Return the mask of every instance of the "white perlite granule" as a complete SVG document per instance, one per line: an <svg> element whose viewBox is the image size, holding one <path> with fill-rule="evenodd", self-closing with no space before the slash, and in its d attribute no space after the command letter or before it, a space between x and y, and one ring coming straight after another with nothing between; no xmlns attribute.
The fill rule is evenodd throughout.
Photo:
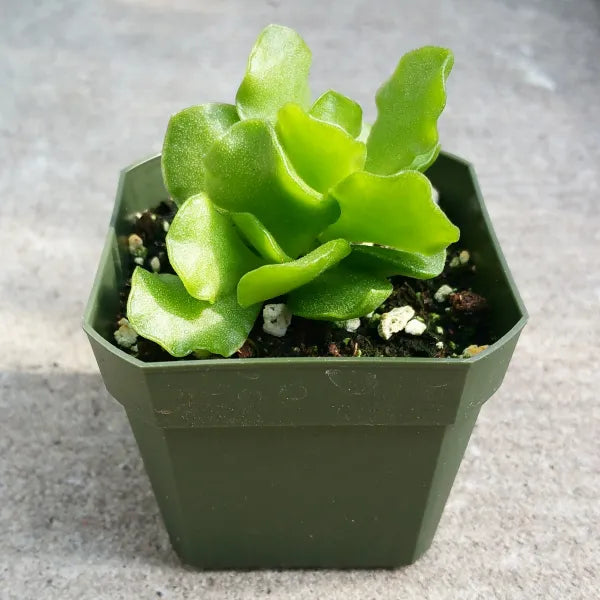
<svg viewBox="0 0 600 600"><path fill-rule="evenodd" d="M434 297L437 303L441 303L445 302L448 297L455 290L448 285L444 284L435 292Z"/></svg>
<svg viewBox="0 0 600 600"><path fill-rule="evenodd" d="M136 257L142 257L142 258L146 256L147 250L144 245L141 237L136 234L131 234L128 238L128 247L130 254Z"/></svg>
<svg viewBox="0 0 600 600"><path fill-rule="evenodd" d="M353 318L340 322L341 327L348 332L352 333L356 332L361 325L361 321L360 318Z"/></svg>
<svg viewBox="0 0 600 600"><path fill-rule="evenodd" d="M119 329L114 332L114 337L118 345L124 348L130 348L136 344L137 340L137 334L131 326L129 322L126 318L123 318L118 321Z"/></svg>
<svg viewBox="0 0 600 600"><path fill-rule="evenodd" d="M381 337L386 340L390 339L394 333L402 331L410 320L414 317L415 313L414 309L409 304L401 307L397 307L388 312L381 315L381 319L378 326L378 332Z"/></svg>
<svg viewBox="0 0 600 600"><path fill-rule="evenodd" d="M405 328L405 332L411 335L418 336L422 335L426 331L427 327L425 323L417 319L412 319L406 324Z"/></svg>
<svg viewBox="0 0 600 600"><path fill-rule="evenodd" d="M281 303L282 304L268 304L263 307L263 331L276 337L284 337L291 322L292 317L291 313L285 304Z"/></svg>
<svg viewBox="0 0 600 600"><path fill-rule="evenodd" d="M160 261L158 257L156 256L155 256L150 259L150 266L153 272L159 272L161 267Z"/></svg>

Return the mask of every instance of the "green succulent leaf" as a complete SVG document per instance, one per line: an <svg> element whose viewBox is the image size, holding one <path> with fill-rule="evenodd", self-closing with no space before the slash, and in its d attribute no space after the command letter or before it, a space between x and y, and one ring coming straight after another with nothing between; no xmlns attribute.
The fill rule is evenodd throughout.
<svg viewBox="0 0 600 600"><path fill-rule="evenodd" d="M255 119L242 121L232 126L226 134L214 143L205 158L206 174L206 188L209 196L216 205L233 212L248 212L254 214L273 236L286 254L295 258L311 249L318 234L338 217L340 211L334 199L323 197L304 183L292 169L283 152L273 128L264 121Z"/></svg>
<svg viewBox="0 0 600 600"><path fill-rule="evenodd" d="M204 191L204 172L203 157L214 141L223 135L229 127L240 120L234 105L213 103L194 106L183 110L172 116L168 125L163 144L161 163L164 182L169 194L179 206L189 197Z"/></svg>
<svg viewBox="0 0 600 600"><path fill-rule="evenodd" d="M446 257L446 250L442 250L432 255L428 256L416 253L405 252L386 247L355 245L351 255L346 259L346 263L371 273L386 277L399 275L419 279L429 279L437 276L443 271Z"/></svg>
<svg viewBox="0 0 600 600"><path fill-rule="evenodd" d="M287 300L288 307L293 314L309 319L324 320L344 320L363 316L371 312L381 305L389 296L393 290L392 284L385 278L363 271L350 268L344 263L326 272L306 285L290 293Z"/></svg>
<svg viewBox="0 0 600 600"><path fill-rule="evenodd" d="M277 241L263 224L251 213L230 213L231 219L242 235L242 236L258 254L268 262L273 263L283 263L292 260L281 248Z"/></svg>
<svg viewBox="0 0 600 600"><path fill-rule="evenodd" d="M197 299L215 302L218 297L233 292L240 277L249 270L256 268L261 262L243 242L229 216L218 211L205 194L199 194L188 199L177 212L166 236L166 245L171 264L190 295Z"/></svg>
<svg viewBox="0 0 600 600"><path fill-rule="evenodd" d="M437 121L442 112L446 102L445 82L453 66L453 54L449 49L427 46L408 53L403 56L392 76L378 91L376 97L378 116L372 128L367 143L368 154L365 168L370 172L387 175L408 169L424 170L436 159L440 148L437 127Z"/></svg>
<svg viewBox="0 0 600 600"><path fill-rule="evenodd" d="M269 25L261 32L250 54L246 73L236 95L236 102L239 114L244 119L259 118L274 122L280 107L289 102L295 102L306 108L310 106L310 93L308 79L312 58L311 51L298 33L287 27L276 25Z"/></svg>
<svg viewBox="0 0 600 600"><path fill-rule="evenodd" d="M350 244L344 240L340 239L327 242L298 260L281 264L265 265L247 273L240 279L237 291L239 305L246 306L279 296L306 284L328 269L337 264L351 252Z"/></svg>
<svg viewBox="0 0 600 600"><path fill-rule="evenodd" d="M353 243L371 243L390 247L407 252L434 255L459 239L459 232L433 200L432 186L426 176L417 171L405 171L392 176L383 176L362 172L352 174L330 191L329 195L338 202L341 212L339 219L327 228L319 238L323 241L342 237Z"/></svg>
<svg viewBox="0 0 600 600"><path fill-rule="evenodd" d="M131 288L127 308L127 316L132 326L139 335L157 343L173 356L182 357L196 351L206 351L224 356L230 356L242 346L248 335L260 310L260 304L244 308L239 306L234 293L221 297L213 304L195 299L188 294L184 285L177 276L169 274L153 274L137 266L133 274Z"/></svg>
<svg viewBox="0 0 600 600"><path fill-rule="evenodd" d="M362 126L362 108L357 102L333 90L329 90L320 96L314 103L309 112L310 115L322 121L337 125L342 128L353 137L355 138L360 134Z"/></svg>
<svg viewBox="0 0 600 600"><path fill-rule="evenodd" d="M276 126L276 130L283 149L297 173L311 188L323 193L350 174L363 168L366 156L366 146L361 142L356 141L352 136L340 127L315 118L306 113L299 105L287 104L279 112Z"/></svg>

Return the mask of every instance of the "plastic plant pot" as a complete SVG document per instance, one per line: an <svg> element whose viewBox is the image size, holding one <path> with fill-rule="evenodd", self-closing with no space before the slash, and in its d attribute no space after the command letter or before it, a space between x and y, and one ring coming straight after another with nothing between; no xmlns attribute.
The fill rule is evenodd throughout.
<svg viewBox="0 0 600 600"><path fill-rule="evenodd" d="M491 303L490 320L498 340L483 352L469 359L373 358L273 358L197 360L144 363L121 351L111 342L127 256L126 215L155 206L165 198L158 155L123 170L110 228L83 322L107 389L125 408L174 548L184 562L205 569L248 568L355 568L394 567L414 562L430 545L479 412L501 384L520 333L526 321L526 313L491 226L471 165L444 153L428 171L446 214L462 231L461 244L470 250L478 269L478 288Z"/></svg>

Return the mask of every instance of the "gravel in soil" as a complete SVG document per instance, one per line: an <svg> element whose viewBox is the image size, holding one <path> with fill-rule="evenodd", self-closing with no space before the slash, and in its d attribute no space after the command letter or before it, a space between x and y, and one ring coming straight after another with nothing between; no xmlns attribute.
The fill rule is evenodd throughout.
<svg viewBox="0 0 600 600"><path fill-rule="evenodd" d="M444 271L436 278L423 280L401 277L390 278L395 288L389 298L369 317L363 317L357 331L349 332L341 325L325 321L314 321L294 316L284 338L275 337L262 331L263 319L259 316L245 344L232 358L273 357L356 357L360 356L381 357L428 357L433 358L456 357L476 354L495 340L489 328L489 309L487 300L477 292L477 269L467 249L454 245L449 248ZM155 209L131 216L131 234L139 236L143 242L143 249L129 255L128 276L120 293L120 311L115 317L115 329L119 328L118 322L125 316L131 276L136 266L164 273L174 273L168 259L165 244L166 233L176 211L175 205L170 201L164 201ZM395 308L407 305L414 309L416 318L426 324L427 328L420 336L400 331L387 340L382 338L377 331L381 315ZM137 343L131 347L122 349L146 362L186 360L195 357L174 358L154 342L138 337ZM438 291L444 284L453 289L442 299ZM275 299L269 302L284 301Z"/></svg>

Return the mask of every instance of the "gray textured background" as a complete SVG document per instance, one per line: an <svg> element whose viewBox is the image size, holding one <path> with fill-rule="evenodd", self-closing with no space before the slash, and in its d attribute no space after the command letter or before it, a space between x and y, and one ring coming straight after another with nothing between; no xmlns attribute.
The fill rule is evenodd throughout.
<svg viewBox="0 0 600 600"><path fill-rule="evenodd" d="M150 0L62 1L0 0L0 215L2 256L0 310L0 599L201 598L299 598L534 599L598 598L599 517L599 400L595 380L600 321L599 233L600 97L600 6L593 0L395 2L391 0L218 1ZM473 160L498 234L531 316L502 389L483 410L431 551L413 567L390 572L299 572L197 573L180 566L170 547L123 412L104 390L79 323L102 244L120 167L159 149L169 114L195 102L232 100L255 35L269 21L297 27L314 51L313 88L317 93L331 86L363 102L368 118L374 117L373 93L404 51L429 42L452 47L457 57L441 132L445 148Z"/></svg>

